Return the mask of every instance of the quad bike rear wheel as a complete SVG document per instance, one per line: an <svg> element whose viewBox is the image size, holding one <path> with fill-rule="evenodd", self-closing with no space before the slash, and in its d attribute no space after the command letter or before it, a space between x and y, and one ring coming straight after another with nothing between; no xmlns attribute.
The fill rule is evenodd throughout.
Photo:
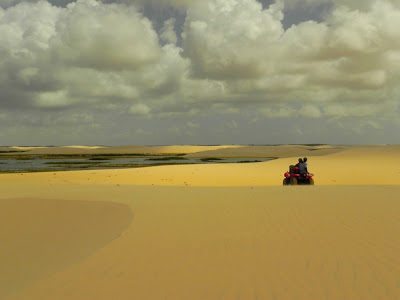
<svg viewBox="0 0 400 300"><path fill-rule="evenodd" d="M290 185L290 179L288 178L284 178L283 181L283 185Z"/></svg>
<svg viewBox="0 0 400 300"><path fill-rule="evenodd" d="M312 178L309 179L309 184L312 185L314 185L314 179Z"/></svg>

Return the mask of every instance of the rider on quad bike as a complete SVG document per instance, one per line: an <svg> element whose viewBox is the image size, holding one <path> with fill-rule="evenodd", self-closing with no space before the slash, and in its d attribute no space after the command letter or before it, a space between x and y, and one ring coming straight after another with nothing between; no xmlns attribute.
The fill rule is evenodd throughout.
<svg viewBox="0 0 400 300"><path fill-rule="evenodd" d="M314 185L313 174L310 174L307 169L307 158L303 159L299 158L299 162L295 166L291 165L289 168L289 171L284 174L283 186L284 185Z"/></svg>

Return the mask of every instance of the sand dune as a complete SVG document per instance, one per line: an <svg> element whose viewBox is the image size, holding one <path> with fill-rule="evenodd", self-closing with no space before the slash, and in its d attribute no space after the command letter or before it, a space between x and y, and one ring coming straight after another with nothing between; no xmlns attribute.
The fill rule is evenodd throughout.
<svg viewBox="0 0 400 300"><path fill-rule="evenodd" d="M38 193L44 198L52 197L54 193L62 193L66 199L96 198L100 200L111 200L128 204L135 216L133 223L123 235L85 259L44 278L6 299L231 299L400 299L399 277L400 271L399 249L400 217L399 187L315 187L311 189L255 188L117 187L93 186L46 188L42 186L39 191L34 189L29 192L34 196ZM5 187L5 193L24 194L9 187ZM41 265L45 268L49 263L43 256ZM79 243L73 243L68 247L76 247L80 247ZM58 257L57 251L53 256Z"/></svg>
<svg viewBox="0 0 400 300"><path fill-rule="evenodd" d="M132 212L127 206L110 202L101 202L31 199L6 199L0 201L0 239L1 243L0 252L0 299L38 280L49 276L69 266L77 263L119 236L129 225L132 219Z"/></svg>
<svg viewBox="0 0 400 300"><path fill-rule="evenodd" d="M27 151L37 149L45 149L48 147L31 146L33 147L27 146L11 146L13 147L9 147L10 150L18 150ZM2 148L2 150L6 150L8 149L7 147L3 147L5 148Z"/></svg>
<svg viewBox="0 0 400 300"><path fill-rule="evenodd" d="M64 146L59 148L68 148L85 149L95 150L98 149L103 149L107 147L101 146L89 146L75 145L72 145L68 146Z"/></svg>
<svg viewBox="0 0 400 300"><path fill-rule="evenodd" d="M262 157L281 158L298 156L302 157L307 156L320 156L339 152L350 148L352 147L323 145L318 146L296 145L278 145L276 146L246 146L234 148L225 148L203 151L189 154L187 157L203 158L212 157L244 157L248 158L255 157L253 158Z"/></svg>

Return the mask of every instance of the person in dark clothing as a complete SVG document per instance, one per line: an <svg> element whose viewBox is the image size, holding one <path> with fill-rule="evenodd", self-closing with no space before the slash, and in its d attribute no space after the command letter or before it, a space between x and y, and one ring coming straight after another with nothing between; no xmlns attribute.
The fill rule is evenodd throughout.
<svg viewBox="0 0 400 300"><path fill-rule="evenodd" d="M307 173L307 164L301 159L299 159L299 165L298 163L299 173L302 175L306 175Z"/></svg>
<svg viewBox="0 0 400 300"><path fill-rule="evenodd" d="M299 158L298 161L298 163L294 166L299 167L301 166L299 165L303 163L303 159L301 158Z"/></svg>
<svg viewBox="0 0 400 300"><path fill-rule="evenodd" d="M306 174L308 174L308 168L307 159L308 161L307 157L304 157L303 160L303 164L305 168Z"/></svg>
<svg viewBox="0 0 400 300"><path fill-rule="evenodd" d="M299 157L298 162L295 166L296 173L301 174L301 171L303 167L303 161L301 157L300 159Z"/></svg>

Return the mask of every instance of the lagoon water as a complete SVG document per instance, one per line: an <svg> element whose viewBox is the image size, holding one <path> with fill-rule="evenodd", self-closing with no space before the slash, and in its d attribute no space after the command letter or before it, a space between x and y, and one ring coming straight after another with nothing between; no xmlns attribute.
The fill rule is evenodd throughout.
<svg viewBox="0 0 400 300"><path fill-rule="evenodd" d="M198 159L178 157L127 157L122 158L109 158L105 159L87 158L50 158L46 159L40 158L0 158L0 172L6 173L17 172L29 172L52 171L102 169L138 167L163 165L190 164L230 163L248 163L266 161L272 160L269 158L229 158L207 159Z"/></svg>

